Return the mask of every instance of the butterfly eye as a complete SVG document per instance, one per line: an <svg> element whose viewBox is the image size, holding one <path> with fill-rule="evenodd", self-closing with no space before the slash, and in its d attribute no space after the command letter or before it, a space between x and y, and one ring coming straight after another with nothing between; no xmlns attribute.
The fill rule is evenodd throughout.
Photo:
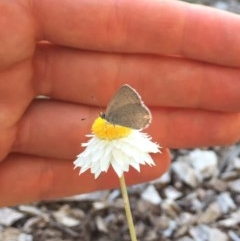
<svg viewBox="0 0 240 241"><path fill-rule="evenodd" d="M99 116L104 119L105 119L105 115L106 117L105 113L101 112L100 111Z"/></svg>

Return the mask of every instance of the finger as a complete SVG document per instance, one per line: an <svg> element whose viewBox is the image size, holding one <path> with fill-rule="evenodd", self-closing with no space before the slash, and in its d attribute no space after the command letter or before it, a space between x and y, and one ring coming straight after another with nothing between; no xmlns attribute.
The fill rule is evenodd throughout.
<svg viewBox="0 0 240 241"><path fill-rule="evenodd" d="M35 93L32 87L32 62L29 60L25 60L11 67L4 71L0 71L0 134L0 162L7 155L14 141L17 131L16 124L19 120L25 111L31 101L34 97Z"/></svg>
<svg viewBox="0 0 240 241"><path fill-rule="evenodd" d="M147 53L182 56L193 59L201 60L209 62L235 66L240 66L239 30L240 26L240 16L206 7L185 3L178 1L150 1L146 0L136 1L119 1L109 0L102 2L96 1L51 1L45 0L43 1L33 1L33 7L35 14L39 32L39 39L44 39L56 44L79 48L106 51L126 52L137 53Z"/></svg>
<svg viewBox="0 0 240 241"><path fill-rule="evenodd" d="M82 51L78 51L67 48L57 48L46 45L39 47L35 59L35 70L34 85L39 94L45 94L57 99L93 105L106 105L115 91L123 84L128 83L137 89L148 105L155 106L179 107L198 108L210 110L231 111L240 111L240 83L239 79L240 73L240 69L236 68L231 68L178 58L132 55L111 54Z"/></svg>
<svg viewBox="0 0 240 241"><path fill-rule="evenodd" d="M91 126L94 120L98 116L99 110L85 106L80 106L69 103L64 103L47 100L45 101L36 101L28 111L20 124L17 139L13 147L12 151L17 152L52 158L74 159L76 155L83 150L80 144L89 140L84 136L91 133ZM158 142L163 147L175 148L217 145L224 145L232 143L238 140L240 135L240 115L236 113L213 112L197 110L160 108L152 108L153 122L146 131L152 136L154 141Z"/></svg>
<svg viewBox="0 0 240 241"><path fill-rule="evenodd" d="M6 69L12 66L32 57L35 49L36 33L35 27L36 25L34 20L32 17L32 13L28 7L26 1L18 1L14 2L8 1L1 1L0 4L1 13L0 26L1 39L0 52L0 70Z"/></svg>
<svg viewBox="0 0 240 241"><path fill-rule="evenodd" d="M218 145L223 146L235 143L240 140L240 113L234 113L218 112L190 109L162 108L157 108L152 110L153 116L153 122L149 128L149 132L155 140L159 140L159 142L162 146L172 148L183 148L202 147Z"/></svg>
<svg viewBox="0 0 240 241"><path fill-rule="evenodd" d="M0 164L0 206L5 206L34 201L50 199L73 195L79 193L84 193L98 190L115 188L119 187L119 180L112 169L105 173L101 174L99 178L95 180L93 175L89 172L83 174L79 176L78 174L79 170L73 170L73 165L72 160L68 160L46 159L37 157L14 154L8 157L5 161ZM126 174L127 184L130 185L155 179L161 176L168 169L170 162L170 158L168 150L164 149L161 154L154 155L156 167L142 166L140 173L132 169Z"/></svg>

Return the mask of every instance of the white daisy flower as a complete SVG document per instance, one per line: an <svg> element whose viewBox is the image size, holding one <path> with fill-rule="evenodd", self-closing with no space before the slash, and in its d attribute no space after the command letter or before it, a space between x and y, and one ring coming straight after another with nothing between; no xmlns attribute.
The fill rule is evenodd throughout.
<svg viewBox="0 0 240 241"><path fill-rule="evenodd" d="M108 122L104 118L100 117L94 121L92 128L93 135L88 135L91 139L87 143L83 143L82 146L87 148L80 154L79 154L74 162L75 168L80 167L80 174L90 169L96 178L103 172L107 172L111 164L111 166L119 177L129 170L129 166L131 166L140 172L140 164L154 166L155 164L149 153L156 153L160 152L159 145L151 141L151 138L147 134L143 133L139 130L132 129L124 126L114 125Z"/></svg>

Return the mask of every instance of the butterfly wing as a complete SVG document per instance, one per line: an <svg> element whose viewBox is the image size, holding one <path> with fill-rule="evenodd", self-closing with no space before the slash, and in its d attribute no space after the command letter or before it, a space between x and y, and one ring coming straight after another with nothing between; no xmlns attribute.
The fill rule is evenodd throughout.
<svg viewBox="0 0 240 241"><path fill-rule="evenodd" d="M128 85L123 85L117 92L113 97L108 106L104 114L104 118L109 122L113 124L129 127L135 129L141 129L147 127L151 120L151 114L149 110L142 101L140 96L133 88Z"/></svg>
<svg viewBox="0 0 240 241"><path fill-rule="evenodd" d="M109 122L113 124L128 127L134 129L141 129L145 128L150 124L151 120L151 114L148 108L139 103L136 103L132 104L132 103L121 107L115 111L110 112L108 116Z"/></svg>
<svg viewBox="0 0 240 241"><path fill-rule="evenodd" d="M138 103L140 99L141 102L141 100L139 94L131 87L128 85L123 85L115 94L112 98L108 105L106 110L105 114L107 117L109 113L114 111L130 103Z"/></svg>

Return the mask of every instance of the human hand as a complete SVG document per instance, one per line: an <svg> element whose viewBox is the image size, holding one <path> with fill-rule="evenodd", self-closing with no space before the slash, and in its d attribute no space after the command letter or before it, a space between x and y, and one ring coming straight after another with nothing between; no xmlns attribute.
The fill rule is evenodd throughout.
<svg viewBox="0 0 240 241"><path fill-rule="evenodd" d="M240 83L238 79L240 63L239 33L240 16L178 1L150 1L146 0L134 1L61 1L31 1L23 0L12 3L6 0L0 3L2 15L0 21L0 74L1 86L0 90L1 106L0 124L1 128L0 145L0 206L58 197L102 189L118 187L118 179L112 171L101 175L96 181L89 172L78 177L78 170L73 171L73 161L78 153L82 151L80 143L85 142L93 121L99 113L99 106L107 104L111 97L121 85L127 83L133 86L141 95L146 104L152 110L153 122L147 131L161 146L176 148L215 145L223 145L235 142L239 139L240 125L239 115L240 103ZM170 161L168 150L164 148L162 154L154 155L156 167L141 167L141 174L132 170L126 175L129 184L151 180L158 177L167 170ZM52 99L34 99L38 95L46 95Z"/></svg>

